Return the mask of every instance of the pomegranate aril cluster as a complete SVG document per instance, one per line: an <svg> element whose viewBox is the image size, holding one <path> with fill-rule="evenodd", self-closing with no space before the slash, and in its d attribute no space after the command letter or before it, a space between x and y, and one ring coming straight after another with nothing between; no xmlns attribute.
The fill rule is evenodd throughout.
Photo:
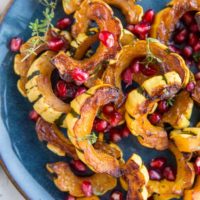
<svg viewBox="0 0 200 200"><path fill-rule="evenodd" d="M164 157L158 157L154 159L150 162L150 166L148 170L150 179L153 180L159 181L163 179L165 179L169 181L175 181L176 177L176 172L174 168L172 166L168 165L167 164L167 159Z"/></svg>
<svg viewBox="0 0 200 200"><path fill-rule="evenodd" d="M154 20L155 14L155 12L151 9L150 9L146 11L143 17L141 22L139 24L133 25L131 24L127 25L127 29L137 36L139 39L143 40L147 38L149 34L149 32L151 28L151 26Z"/></svg>

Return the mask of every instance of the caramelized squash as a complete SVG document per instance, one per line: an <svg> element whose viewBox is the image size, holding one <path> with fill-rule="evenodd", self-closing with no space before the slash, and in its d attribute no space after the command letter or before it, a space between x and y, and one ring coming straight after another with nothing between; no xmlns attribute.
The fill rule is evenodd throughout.
<svg viewBox="0 0 200 200"><path fill-rule="evenodd" d="M84 197L85 195L83 191L81 186L83 181L88 181L90 182L92 186L93 194L96 195L100 196L104 194L108 191L116 187L117 182L116 178L113 178L112 176L105 174L95 174L89 177L79 177L73 174L68 164L63 162L59 162L51 164L47 164L47 169L50 173L54 173L58 176L54 179L54 182L58 189L64 192L69 192L70 195L77 197Z"/></svg>
<svg viewBox="0 0 200 200"><path fill-rule="evenodd" d="M195 174L193 164L185 160L184 156L183 155L172 142L171 144L170 142L169 149L174 155L176 159L177 165L177 171L176 180L174 181L169 181L165 179L160 181L156 181L150 180L148 183L148 188L149 196L153 195L151 194L156 194L162 196L164 200L165 198L165 196L173 195L181 197L183 194L185 189L190 189L192 186L194 182Z"/></svg>
<svg viewBox="0 0 200 200"><path fill-rule="evenodd" d="M167 6L156 15L154 23L151 30L151 37L156 38L160 41L165 44L168 44L169 40L170 40L171 34L175 29L176 24L177 24L180 19L186 12L193 11L200 11L200 4L199 0L171 0L167 5Z"/></svg>

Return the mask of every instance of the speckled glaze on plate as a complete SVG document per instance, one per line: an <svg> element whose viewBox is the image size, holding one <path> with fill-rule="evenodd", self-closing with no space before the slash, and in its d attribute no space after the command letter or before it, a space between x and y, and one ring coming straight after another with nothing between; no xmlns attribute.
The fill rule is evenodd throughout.
<svg viewBox="0 0 200 200"><path fill-rule="evenodd" d="M29 22L34 20L36 18L40 18L43 9L37 0L15 0L8 12L0 27L0 111L0 156L3 164L9 174L20 189L27 198L33 200L63 200L66 196L66 194L59 191L54 185L51 177L45 168L45 164L62 160L66 160L55 155L48 150L45 145L39 142L35 133L34 127L34 123L28 119L28 113L31 109L31 104L24 98L20 95L16 87L16 83L18 78L13 71L13 59L15 54L9 52L8 45L11 37L20 36L25 40L29 38L31 33L28 27ZM124 151L124 156L126 160L133 152L140 154L146 164L154 157L160 155L166 155L171 162L175 163L175 160L171 153L167 151L160 152L145 148L140 145L135 137L131 136L121 142L120 145ZM146 9L151 8L157 11L163 8L168 1L169 0L142 0L138 2ZM200 112L194 109L192 123L195 124L200 118ZM57 18L65 16L62 10L61 3L58 4L57 11ZM100 198L103 200L109 199L109 192L108 194ZM116 15L122 18L122 15L116 10Z"/></svg>

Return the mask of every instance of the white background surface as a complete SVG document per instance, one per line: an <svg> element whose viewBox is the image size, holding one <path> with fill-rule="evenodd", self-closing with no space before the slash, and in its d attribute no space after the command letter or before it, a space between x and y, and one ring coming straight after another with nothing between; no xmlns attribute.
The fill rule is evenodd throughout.
<svg viewBox="0 0 200 200"><path fill-rule="evenodd" d="M3 171L1 167L0 168L0 200L24 200L24 199L19 193L8 179L4 172ZM0 0L0 14L2 13L9 0Z"/></svg>

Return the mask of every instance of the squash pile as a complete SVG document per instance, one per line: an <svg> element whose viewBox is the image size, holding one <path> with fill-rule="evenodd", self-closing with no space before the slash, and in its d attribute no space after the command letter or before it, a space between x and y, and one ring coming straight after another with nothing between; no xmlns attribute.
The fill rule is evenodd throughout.
<svg viewBox="0 0 200 200"><path fill-rule="evenodd" d="M37 38L33 37L21 46L19 54L15 55L14 66L15 73L20 76L17 85L19 92L33 104L34 111L37 116L36 123L36 130L38 139L46 144L47 148L59 157L67 157L72 160L46 164L48 172L54 175L54 183L59 190L69 194L68 200L73 199L93 200L104 199L103 195L112 190L109 198L113 200L123 199L123 193L114 190L119 179L122 188L127 191L126 200L146 200L150 198L157 200L165 200L183 197L184 200L200 200L200 162L195 161L198 157L200 150L200 126L190 127L191 118L195 101L200 104L200 77L196 83L193 72L188 67L184 56L173 51L169 45L177 24L187 12L194 11L198 23L200 7L200 0L173 0L161 11L157 14L153 24L153 18L148 15L153 11L147 11L143 16L143 8L133 0L62 0L63 8L67 15L73 14L75 21L72 25L70 32L53 28L49 30L35 53L27 56L27 52ZM123 148L117 144L124 137L129 137L131 141L136 139L143 148L153 149L158 151L169 150L174 156L176 160L176 173L171 172L171 179L166 176L154 178L139 155L134 152L128 152L133 155L126 161L123 157ZM117 7L124 15L129 26L123 27L121 20L116 17L111 6ZM50 48L49 41L55 41L57 36L66 45L59 48ZM139 28L146 23L150 27L149 32L137 38ZM164 169L152 169L159 175L166 167ZM80 173L89 171L89 175ZM151 37L147 37L149 33Z"/></svg>

